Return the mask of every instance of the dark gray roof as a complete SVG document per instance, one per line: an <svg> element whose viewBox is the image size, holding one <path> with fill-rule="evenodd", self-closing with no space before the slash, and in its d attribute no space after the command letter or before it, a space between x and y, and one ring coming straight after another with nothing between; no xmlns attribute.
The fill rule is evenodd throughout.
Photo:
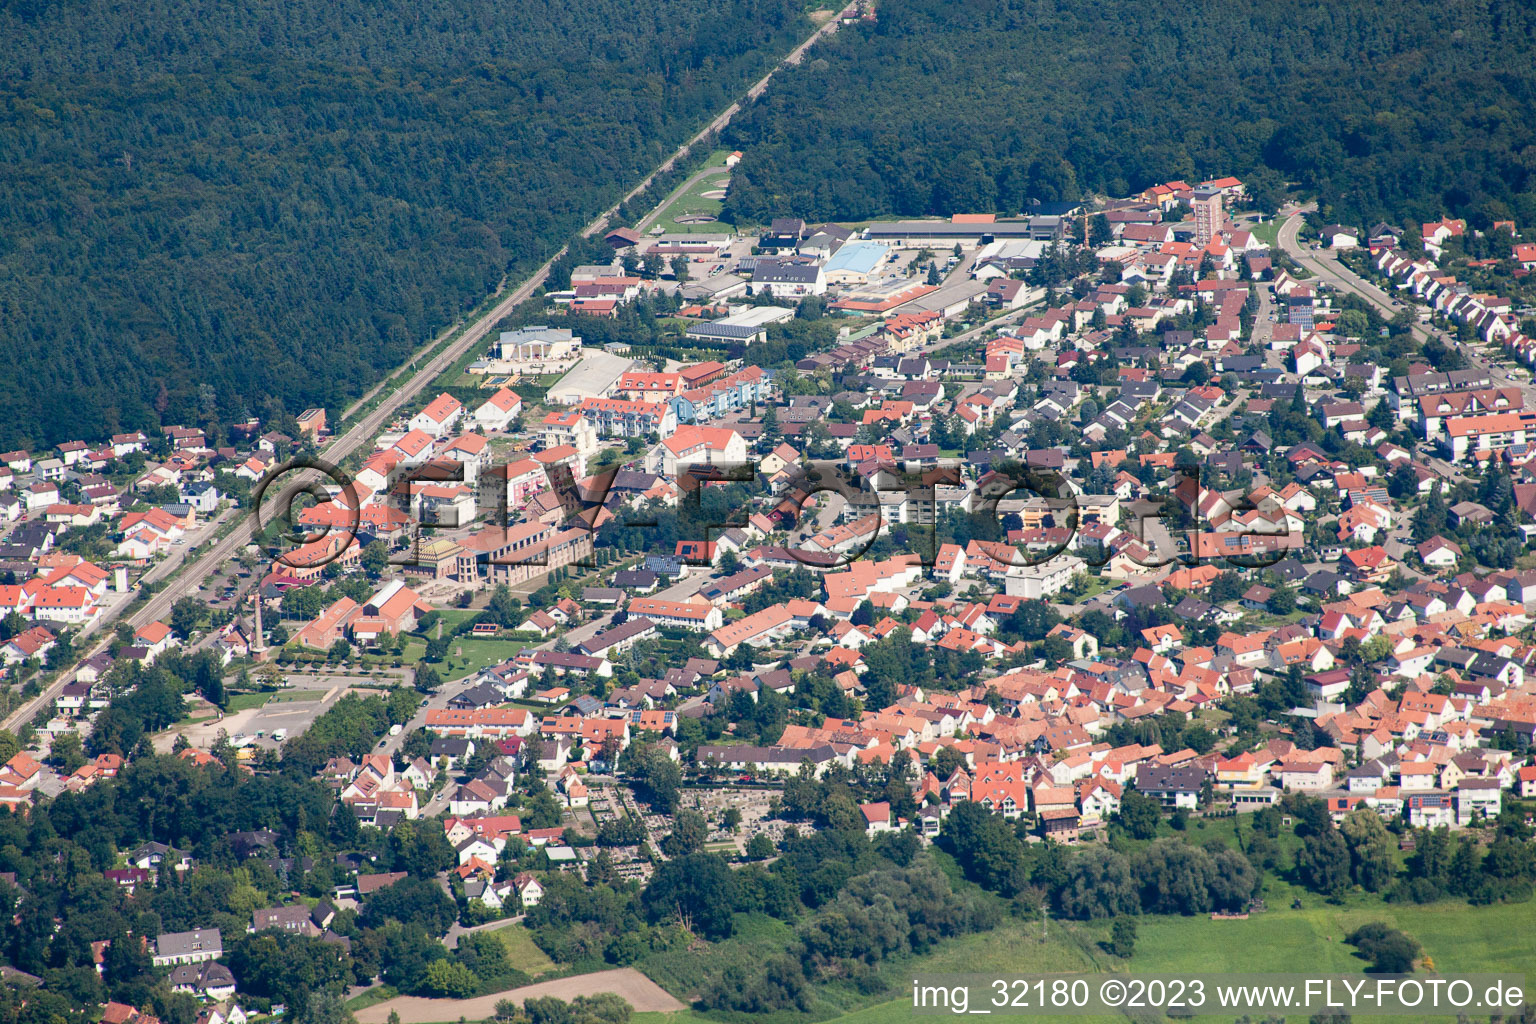
<svg viewBox="0 0 1536 1024"><path fill-rule="evenodd" d="M656 628L653 621L642 616L629 620L602 632L581 643L577 648L581 653L592 654L605 650L617 644Z"/></svg>
<svg viewBox="0 0 1536 1024"><path fill-rule="evenodd" d="M1136 788L1143 793L1198 792L1209 776L1205 769L1197 765L1172 766L1144 763L1137 766Z"/></svg>
<svg viewBox="0 0 1536 1024"><path fill-rule="evenodd" d="M222 940L218 928L206 928L182 932L164 933L159 936L156 942L156 954L161 957L184 956L195 953L212 951L217 955L222 955Z"/></svg>

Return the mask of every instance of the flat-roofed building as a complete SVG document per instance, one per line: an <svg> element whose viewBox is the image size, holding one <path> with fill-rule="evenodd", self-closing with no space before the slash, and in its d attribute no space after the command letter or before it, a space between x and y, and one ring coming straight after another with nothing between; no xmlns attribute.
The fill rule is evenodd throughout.
<svg viewBox="0 0 1536 1024"><path fill-rule="evenodd" d="M546 403L550 405L578 405L586 398L606 398L613 394L622 375L633 364L630 359L598 351L587 351L575 366L550 388L546 394Z"/></svg>
<svg viewBox="0 0 1536 1024"><path fill-rule="evenodd" d="M890 246L876 242L850 242L840 247L828 260L823 269L829 286L866 284L879 268L885 265L894 252Z"/></svg>
<svg viewBox="0 0 1536 1024"><path fill-rule="evenodd" d="M733 342L746 343L765 341L768 326L792 320L796 310L777 306L758 306L745 309L713 322L696 324L688 328L684 334L691 339L729 343Z"/></svg>

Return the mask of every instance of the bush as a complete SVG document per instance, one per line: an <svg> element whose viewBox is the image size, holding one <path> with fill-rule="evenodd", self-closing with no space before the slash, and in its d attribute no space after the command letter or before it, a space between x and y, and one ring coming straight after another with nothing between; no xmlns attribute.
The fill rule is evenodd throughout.
<svg viewBox="0 0 1536 1024"><path fill-rule="evenodd" d="M1116 920L1113 926L1110 949L1114 955L1123 959L1128 959L1133 955L1137 933L1137 928L1134 918L1122 917Z"/></svg>
<svg viewBox="0 0 1536 1024"><path fill-rule="evenodd" d="M1362 955L1372 960L1371 973L1399 974L1412 973L1414 962L1420 951L1420 945L1409 936L1380 922L1371 922L1357 929L1346 937L1346 942L1356 947Z"/></svg>

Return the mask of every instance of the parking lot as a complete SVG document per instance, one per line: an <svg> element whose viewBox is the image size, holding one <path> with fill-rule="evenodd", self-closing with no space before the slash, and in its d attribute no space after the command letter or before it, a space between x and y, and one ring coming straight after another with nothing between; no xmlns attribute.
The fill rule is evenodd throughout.
<svg viewBox="0 0 1536 1024"><path fill-rule="evenodd" d="M157 751L169 753L178 735L185 735L194 748L210 750L222 730L232 741L237 737L250 737L254 746L272 748L280 744L272 738L275 730L286 730L285 738L291 738L306 731L315 719L355 686L369 688L361 692L374 692L379 681L363 677L300 677L294 679L295 686L270 693L261 705L221 714L210 705L203 704L192 712L192 718L155 737L154 742Z"/></svg>
<svg viewBox="0 0 1536 1024"><path fill-rule="evenodd" d="M230 563L220 567L206 579L195 596L215 607L234 608L235 604L251 583L252 573L236 563Z"/></svg>

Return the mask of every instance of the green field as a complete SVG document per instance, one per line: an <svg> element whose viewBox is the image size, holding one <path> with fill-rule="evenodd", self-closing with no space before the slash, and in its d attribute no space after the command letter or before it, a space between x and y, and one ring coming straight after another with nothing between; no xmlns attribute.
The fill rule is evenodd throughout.
<svg viewBox="0 0 1536 1024"><path fill-rule="evenodd" d="M451 679L473 673L506 660L514 656L527 644L522 641L461 637L453 639L450 643L448 656L440 667L445 678Z"/></svg>
<svg viewBox="0 0 1536 1024"><path fill-rule="evenodd" d="M329 690L315 689L301 690L279 691L269 695L268 704L300 702L319 700L325 696Z"/></svg>
<svg viewBox="0 0 1536 1024"><path fill-rule="evenodd" d="M258 692L237 694L230 696L227 704L226 713L233 713L262 707L272 695L271 693Z"/></svg>
<svg viewBox="0 0 1536 1024"><path fill-rule="evenodd" d="M1412 935L1434 961L1434 973L1419 971L1425 977L1472 973L1524 973L1536 960L1536 931L1530 928L1531 906L1523 904L1473 908L1454 902L1424 906L1392 906L1357 898L1334 908L1313 897L1302 910L1276 909L1239 921L1210 921L1207 917L1139 917L1136 953L1130 960L1120 960L1101 948L1109 933L1109 922L1008 921L991 932L961 937L926 955L882 964L881 974L889 986L880 996L861 996L844 986L818 985L816 1006L809 1015L771 1014L762 1018L770 1024L834 1021L838 1024L914 1024L909 992L912 977L922 974L1126 973L1146 977L1226 973L1361 974L1365 965L1341 939L1350 930L1368 921L1383 921ZM741 916L736 937L702 952L683 950L651 955L636 966L681 999L690 1001L707 979L733 963L748 968L785 949L793 939L792 927L758 915ZM550 968L521 924L496 931L508 942L516 964L531 975ZM632 1024L703 1024L707 1021L746 1020L742 1015L716 1017L687 1010L671 1013L636 1013ZM1027 1018L1107 1024L1164 1020L1160 1017L1031 1015ZM1185 1018L1203 1024L1228 1024L1241 1015L1231 1011ZM1390 1018L1398 1024L1438 1024L1456 1019L1451 1015ZM372 992L348 1005L356 1010Z"/></svg>
<svg viewBox="0 0 1536 1024"><path fill-rule="evenodd" d="M257 692L233 695L228 702L226 713L233 713L262 707L270 703L287 703L318 700L323 697L327 691L323 690L293 690L289 691Z"/></svg>
<svg viewBox="0 0 1536 1024"><path fill-rule="evenodd" d="M882 996L862 997L835 986L818 986L816 1011L804 1018L774 1015L775 1024L796 1020L833 1020L840 1024L910 1024L913 1016L906 990L913 975L943 973L1128 973L1150 977L1208 973L1362 973L1366 965L1342 939L1350 930L1369 921L1383 921L1413 936L1435 964L1432 976L1472 973L1525 973L1536 960L1536 933L1530 926L1532 907L1522 904L1472 908L1460 903L1396 906L1362 898L1329 907L1314 895L1300 911L1282 907L1243 920L1213 921L1205 917L1139 917L1136 953L1128 962L1114 957L1100 945L1108 940L1109 923L1045 922L1024 922L1012 919L991 932L959 938L926 955L881 967L889 988ZM752 919L743 936L713 948L704 956L677 953L652 956L638 966L685 1002L710 973L729 963L750 963L785 948L791 929L778 923ZM694 1024L712 1018L693 1012L636 1014L637 1024ZM1190 1019L1228 1024L1239 1015L1229 1012ZM1073 1017L1072 1021L1125 1022L1124 1016ZM1451 1021L1454 1015L1427 1016L1395 1020Z"/></svg>
<svg viewBox="0 0 1536 1024"><path fill-rule="evenodd" d="M1271 248L1275 248L1279 245L1277 240L1279 231L1284 222L1282 218L1273 217L1260 224L1248 224L1249 229L1255 238L1261 241Z"/></svg>
<svg viewBox="0 0 1536 1024"><path fill-rule="evenodd" d="M388 984L379 984L348 1000L345 1005L348 1010L354 1012L391 999L399 994L398 990Z"/></svg>
<svg viewBox="0 0 1536 1024"><path fill-rule="evenodd" d="M679 223L676 218L691 215L701 215L718 218L722 208L722 201L717 198L709 198L704 195L717 189L718 181L730 175L724 164L729 151L719 150L710 156L707 166L701 169L702 177L690 184L686 181L675 190L660 207L653 225L660 225L666 233L708 233L729 232L731 228L717 222L697 223Z"/></svg>
<svg viewBox="0 0 1536 1024"><path fill-rule="evenodd" d="M490 930L505 944L512 965L535 978L555 968L555 964L534 942L528 929L518 922L499 928Z"/></svg>
<svg viewBox="0 0 1536 1024"><path fill-rule="evenodd" d="M527 644L523 641L464 637L450 639L449 653L443 662L435 666L445 679L454 680L499 663L514 656ZM404 646L402 658L407 665L421 661L425 653L425 642L411 638Z"/></svg>

